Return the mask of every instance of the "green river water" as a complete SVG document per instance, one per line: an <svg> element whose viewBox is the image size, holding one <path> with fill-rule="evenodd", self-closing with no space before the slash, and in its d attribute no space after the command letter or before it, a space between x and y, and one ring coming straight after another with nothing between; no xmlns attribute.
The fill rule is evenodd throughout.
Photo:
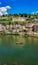
<svg viewBox="0 0 38 65"><path fill-rule="evenodd" d="M28 37L19 36L15 36L9 35L11 36L7 35L5 36L0 36L0 65L2 62L2 64L15 65L38 65L38 38Z"/></svg>

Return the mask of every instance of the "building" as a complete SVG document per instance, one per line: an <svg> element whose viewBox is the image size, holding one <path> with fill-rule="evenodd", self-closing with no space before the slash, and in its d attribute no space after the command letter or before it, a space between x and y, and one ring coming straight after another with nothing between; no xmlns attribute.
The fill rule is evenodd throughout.
<svg viewBox="0 0 38 65"><path fill-rule="evenodd" d="M32 23L27 23L25 26L27 30L28 31L32 31L33 29L34 24Z"/></svg>
<svg viewBox="0 0 38 65"><path fill-rule="evenodd" d="M38 32L38 22L35 22L33 27L33 31L36 32Z"/></svg>
<svg viewBox="0 0 38 65"><path fill-rule="evenodd" d="M19 22L17 21L21 22L19 21L24 22L26 21L26 18L24 17L13 17L12 20L14 22Z"/></svg>

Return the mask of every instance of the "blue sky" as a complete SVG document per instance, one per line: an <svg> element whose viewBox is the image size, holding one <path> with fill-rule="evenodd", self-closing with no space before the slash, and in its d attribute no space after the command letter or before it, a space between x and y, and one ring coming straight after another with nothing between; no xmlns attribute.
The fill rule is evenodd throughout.
<svg viewBox="0 0 38 65"><path fill-rule="evenodd" d="M38 12L38 0L0 0L0 7L10 6L11 8L12 9L8 9L7 12L12 14L15 13L27 13Z"/></svg>

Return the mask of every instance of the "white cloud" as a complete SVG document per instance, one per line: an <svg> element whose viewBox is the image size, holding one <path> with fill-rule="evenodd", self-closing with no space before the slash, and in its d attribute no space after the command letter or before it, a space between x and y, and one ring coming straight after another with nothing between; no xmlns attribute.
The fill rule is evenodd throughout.
<svg viewBox="0 0 38 65"><path fill-rule="evenodd" d="M2 12L0 12L0 16L2 16Z"/></svg>
<svg viewBox="0 0 38 65"><path fill-rule="evenodd" d="M8 14L6 11L4 14Z"/></svg>
<svg viewBox="0 0 38 65"><path fill-rule="evenodd" d="M6 9L10 9L11 7L10 6L6 6Z"/></svg>
<svg viewBox="0 0 38 65"><path fill-rule="evenodd" d="M7 10L11 8L10 6L6 6L4 7L0 7L0 16L5 14L9 14L7 12Z"/></svg>
<svg viewBox="0 0 38 65"><path fill-rule="evenodd" d="M37 10L36 12L32 12L32 14L37 14L38 12Z"/></svg>
<svg viewBox="0 0 38 65"><path fill-rule="evenodd" d="M5 14L9 14L6 12L2 13Z"/></svg>
<svg viewBox="0 0 38 65"><path fill-rule="evenodd" d="M6 7L2 7L1 6L0 11L3 12L7 11Z"/></svg>

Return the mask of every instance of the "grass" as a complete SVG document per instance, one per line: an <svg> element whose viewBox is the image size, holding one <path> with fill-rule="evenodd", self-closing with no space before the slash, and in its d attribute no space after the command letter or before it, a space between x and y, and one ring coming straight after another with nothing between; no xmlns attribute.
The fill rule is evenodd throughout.
<svg viewBox="0 0 38 65"><path fill-rule="evenodd" d="M1 21L0 22L1 23L5 24L3 25L11 24L15 24L24 25L26 23L24 22L18 21L19 22L15 21L17 22L14 22L11 20L6 21L8 20L3 20Z"/></svg>

